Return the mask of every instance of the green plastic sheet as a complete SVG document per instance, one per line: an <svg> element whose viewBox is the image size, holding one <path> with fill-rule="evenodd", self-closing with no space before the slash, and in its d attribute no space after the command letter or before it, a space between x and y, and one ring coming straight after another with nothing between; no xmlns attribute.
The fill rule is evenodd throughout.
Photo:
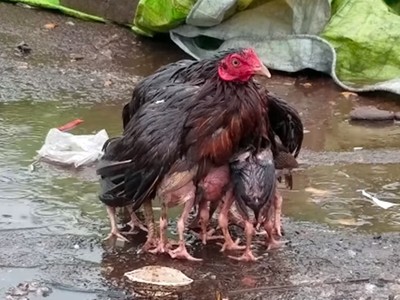
<svg viewBox="0 0 400 300"><path fill-rule="evenodd" d="M185 20L196 0L176 0L172 1L160 0L140 0L138 4L134 21L134 25L132 29L139 34L150 36L153 36L157 32L167 32L172 29L185 22Z"/></svg>
<svg viewBox="0 0 400 300"><path fill-rule="evenodd" d="M231 5L228 0L222 0L218 3L205 0L199 0L187 17L186 23L170 31L171 39L188 54L198 59L210 56L217 51L232 47L254 47L265 64L272 69L289 72L295 72L309 68L329 74L337 84L344 89L357 92L370 91L385 91L400 94L400 17L397 12L399 1L388 0L388 5L382 0L256 0L244 10L216 24L218 13L229 10ZM202 22L212 26L199 26ZM225 2L226 6L221 8L221 2ZM201 11L196 11L196 7L202 7Z"/></svg>
<svg viewBox="0 0 400 300"><path fill-rule="evenodd" d="M340 80L351 83L367 84L390 80L394 78L400 78L400 16L396 14L393 10L382 1L376 0L335 0L333 9L336 10L330 21L325 28L321 36L332 44L336 51L337 56L336 73Z"/></svg>

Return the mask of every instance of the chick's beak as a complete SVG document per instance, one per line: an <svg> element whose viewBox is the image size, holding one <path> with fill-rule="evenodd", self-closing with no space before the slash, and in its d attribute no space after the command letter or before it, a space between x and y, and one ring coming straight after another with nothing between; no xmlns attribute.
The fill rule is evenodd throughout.
<svg viewBox="0 0 400 300"><path fill-rule="evenodd" d="M260 65L260 66L255 69L255 74L258 75L264 76L268 78L271 78L271 74L267 67L266 68L262 62Z"/></svg>

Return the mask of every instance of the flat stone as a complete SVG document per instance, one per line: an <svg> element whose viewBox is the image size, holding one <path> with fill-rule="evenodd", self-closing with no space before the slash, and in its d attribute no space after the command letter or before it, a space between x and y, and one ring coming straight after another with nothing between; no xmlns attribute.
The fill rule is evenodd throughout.
<svg viewBox="0 0 400 300"><path fill-rule="evenodd" d="M378 121L393 120L394 118L394 113L390 111L382 110L375 108L377 107L371 106L360 106L362 107L357 107L353 109L350 113L350 119L353 120L359 120Z"/></svg>

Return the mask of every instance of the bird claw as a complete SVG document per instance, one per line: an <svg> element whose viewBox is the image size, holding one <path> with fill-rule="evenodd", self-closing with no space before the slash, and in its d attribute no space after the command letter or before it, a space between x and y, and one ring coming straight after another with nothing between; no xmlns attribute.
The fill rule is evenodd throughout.
<svg viewBox="0 0 400 300"><path fill-rule="evenodd" d="M174 241L168 241L164 242L160 241L155 249L151 249L146 252L148 252L154 254L165 253L169 253L169 251L171 251L172 246L179 244L178 242Z"/></svg>
<svg viewBox="0 0 400 300"><path fill-rule="evenodd" d="M150 249L155 250L151 248L157 248L158 242L156 239L150 239L149 241L148 239L142 247L142 251L146 252L150 252L152 250Z"/></svg>
<svg viewBox="0 0 400 300"><path fill-rule="evenodd" d="M227 250L243 250L247 247L245 245L241 246L239 245L240 241L240 239L237 239L235 242L231 241L229 242L225 241L223 245L219 243L216 243L221 246L223 247L220 250L220 252L223 252Z"/></svg>
<svg viewBox="0 0 400 300"><path fill-rule="evenodd" d="M255 257L252 252L252 251L248 250L250 251L245 251L242 256L238 257L232 256L227 256L230 258L239 261L247 261L245 262L256 261L258 260L262 257Z"/></svg>
<svg viewBox="0 0 400 300"><path fill-rule="evenodd" d="M279 249L281 247L287 244L290 241L281 241L271 240L273 241L268 241L267 244L267 250Z"/></svg>
<svg viewBox="0 0 400 300"><path fill-rule="evenodd" d="M201 233L203 232L197 233L193 233L193 234L196 238L201 240L204 246L205 245L206 245L208 241L220 239L224 239L225 238L221 235L217 236L212 235L216 232L216 229L211 229L205 234Z"/></svg>
<svg viewBox="0 0 400 300"><path fill-rule="evenodd" d="M152 249L149 249L148 252L153 254L168 253L171 247L172 246L168 243L165 243L159 242L156 248Z"/></svg>
<svg viewBox="0 0 400 300"><path fill-rule="evenodd" d="M272 230L272 234L276 235L277 236L282 237L284 233L284 231L280 224L275 224L274 228Z"/></svg>
<svg viewBox="0 0 400 300"><path fill-rule="evenodd" d="M191 261L202 261L202 259L193 257L193 256L188 253L186 247L184 246L179 246L179 247L173 250L171 250L168 252L171 258L176 259L185 259Z"/></svg>
<svg viewBox="0 0 400 300"><path fill-rule="evenodd" d="M102 240L105 241L112 239L110 238L119 238L125 242L129 242L130 241L119 232L110 232L107 237Z"/></svg>
<svg viewBox="0 0 400 300"><path fill-rule="evenodd" d="M145 232L148 232L148 230L144 225L139 222L135 222L131 221L126 224L130 227L130 229L127 233L126 231L125 234L136 234L139 232L135 231L135 228L139 228L141 230Z"/></svg>

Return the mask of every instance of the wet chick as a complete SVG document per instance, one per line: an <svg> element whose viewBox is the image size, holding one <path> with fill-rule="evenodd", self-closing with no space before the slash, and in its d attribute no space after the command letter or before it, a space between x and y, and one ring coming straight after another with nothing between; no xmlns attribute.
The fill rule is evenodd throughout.
<svg viewBox="0 0 400 300"><path fill-rule="evenodd" d="M276 176L278 181L281 182L283 177L285 180L285 184L287 188L292 189L293 187L293 183L292 170L299 166L297 161L294 155L288 151L286 147L281 144L277 144L277 148L278 150L277 155L274 156L274 163L276 171ZM281 219L282 205L283 199L278 190L274 200L274 233L281 237L283 230L281 227Z"/></svg>
<svg viewBox="0 0 400 300"><path fill-rule="evenodd" d="M101 200L106 207L107 214L109 218L111 227L110 233L108 235L104 240L108 240L112 238L112 237L116 237L128 242L128 239L122 235L117 225L116 208L121 207L125 207L128 209L131 219L129 223L130 229L128 232L124 232L123 234L134 234L137 227L143 230L143 231L147 231L147 229L142 223L137 216L130 203L124 199L120 199L120 201L112 201L115 199L108 197L108 191L112 191L117 188L122 181L121 176L117 175L115 176L108 176L101 178L100 183L102 190L106 191L101 199ZM120 137L108 139L104 145L102 150L106 152L108 151L112 151L115 145L114 143L119 141ZM108 163L106 162L100 162L97 168L100 168Z"/></svg>
<svg viewBox="0 0 400 300"><path fill-rule="evenodd" d="M194 223L198 222L200 224L201 232L200 237L204 246L208 240L223 238L222 236L212 236L215 231L213 228L207 233L207 227L210 219L219 205L221 199L223 198L229 187L230 179L230 175L229 164L221 167L211 169L203 180L198 184L196 197L197 197L199 205L198 210L198 214L194 222Z"/></svg>
<svg viewBox="0 0 400 300"><path fill-rule="evenodd" d="M272 228L269 227L268 219L271 215L273 205L276 192L276 181L273 154L269 148L256 153L248 151L238 154L232 161L230 165L232 188L227 192L219 217L219 223L225 238L225 243L222 248L222 250L231 248L233 242L228 230L228 212L234 201L241 217L244 221L244 228L246 239L246 244L245 251L241 257L229 257L234 259L248 261L254 261L258 259L253 255L251 248L252 239L255 232L254 225L258 227L263 224L269 236L272 236ZM248 208L254 215L254 221L249 214Z"/></svg>
<svg viewBox="0 0 400 300"><path fill-rule="evenodd" d="M281 182L282 180L282 176L284 176L285 180L286 187L290 189L294 188L293 187L293 182L292 175L291 171L299 166L299 165L296 159L293 154L288 151L286 147L285 147L281 144L277 143L277 153L274 158L274 162L278 181Z"/></svg>
<svg viewBox="0 0 400 300"><path fill-rule="evenodd" d="M187 250L184 238L184 233L189 214L194 205L196 188L193 182L193 176L198 171L196 167L188 171L171 171L162 181L157 191L157 196L161 201L160 230L160 239L156 248L149 251L154 254L161 253L168 253L173 258L185 259L193 261L200 260L190 255ZM172 245L168 240L166 234L168 223L168 208L170 208L179 205L184 205L183 211L177 223L177 229L179 236L178 248L172 250ZM172 170L176 169L178 165L183 162L179 161L172 168Z"/></svg>

